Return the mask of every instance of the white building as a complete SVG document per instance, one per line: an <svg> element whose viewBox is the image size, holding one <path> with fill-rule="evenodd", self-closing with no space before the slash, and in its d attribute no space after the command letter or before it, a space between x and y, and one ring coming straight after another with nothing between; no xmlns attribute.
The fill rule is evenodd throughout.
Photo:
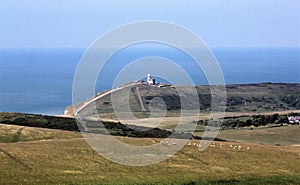
<svg viewBox="0 0 300 185"><path fill-rule="evenodd" d="M151 75L149 72L147 76L147 81L148 85L155 85L156 83L155 84L155 79L152 79Z"/></svg>
<svg viewBox="0 0 300 185"><path fill-rule="evenodd" d="M300 123L300 116L289 116L288 119L289 123L293 123L291 124L296 123Z"/></svg>

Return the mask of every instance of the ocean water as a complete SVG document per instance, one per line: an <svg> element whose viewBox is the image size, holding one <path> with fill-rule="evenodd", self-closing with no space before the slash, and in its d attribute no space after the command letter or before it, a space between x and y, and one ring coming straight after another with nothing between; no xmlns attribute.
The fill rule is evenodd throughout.
<svg viewBox="0 0 300 185"><path fill-rule="evenodd" d="M72 103L72 87L74 74L85 49L39 49L0 49L0 112L16 112L35 113L53 115L63 114L65 108ZM277 82L300 83L300 52L299 48L216 48L212 50L223 72L225 81L228 84L258 83L265 82ZM111 88L115 77L124 66L130 62L136 59L147 56L158 56L167 58L182 66L192 78L195 84L207 84L206 78L190 57L177 49L156 47L146 48L131 47L120 51L112 56L99 75L97 83L95 87L95 92ZM178 76L178 82L180 85L180 76ZM159 80L164 82L164 78Z"/></svg>

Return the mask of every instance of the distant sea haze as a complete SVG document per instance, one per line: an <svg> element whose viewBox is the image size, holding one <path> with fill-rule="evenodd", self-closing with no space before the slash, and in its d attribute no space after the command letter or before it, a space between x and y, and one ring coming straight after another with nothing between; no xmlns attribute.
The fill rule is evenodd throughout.
<svg viewBox="0 0 300 185"><path fill-rule="evenodd" d="M72 89L73 77L77 66L84 52L84 49L0 49L0 112L16 112L35 113L53 115L58 115L63 114L66 107L72 104ZM258 83L265 82L277 82L300 83L300 52L299 48L214 48L213 52L220 65L224 75L225 83L230 84ZM186 54L175 49L163 48L142 49L132 48L128 48L120 51L111 57L108 63L100 74L95 89L96 92L112 88L112 83L115 77L122 68L128 63L139 58L149 56L158 56L170 59L183 67L191 77L195 84L207 84L207 80L201 71Z"/></svg>

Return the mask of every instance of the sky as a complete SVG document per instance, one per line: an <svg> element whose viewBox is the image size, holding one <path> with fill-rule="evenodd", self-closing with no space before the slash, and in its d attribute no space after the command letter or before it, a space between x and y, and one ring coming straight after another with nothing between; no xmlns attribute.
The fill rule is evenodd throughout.
<svg viewBox="0 0 300 185"><path fill-rule="evenodd" d="M294 0L48 0L10 0L0 2L0 48L87 48L93 41L109 31L119 26L138 21L149 20L157 20L170 22L183 26L196 34L210 47L300 47L300 0Z"/></svg>

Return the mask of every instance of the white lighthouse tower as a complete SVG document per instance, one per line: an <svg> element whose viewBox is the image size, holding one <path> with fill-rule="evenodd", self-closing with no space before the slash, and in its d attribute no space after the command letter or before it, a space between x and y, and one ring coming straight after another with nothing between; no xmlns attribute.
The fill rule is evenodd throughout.
<svg viewBox="0 0 300 185"><path fill-rule="evenodd" d="M147 81L148 85L154 85L155 83L155 79L152 79L151 75L149 72L147 76Z"/></svg>

